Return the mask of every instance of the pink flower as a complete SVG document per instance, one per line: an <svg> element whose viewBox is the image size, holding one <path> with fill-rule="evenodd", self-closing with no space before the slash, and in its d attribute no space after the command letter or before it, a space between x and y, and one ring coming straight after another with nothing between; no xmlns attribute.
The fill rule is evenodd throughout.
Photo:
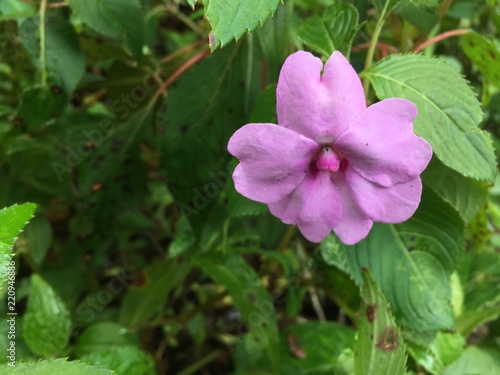
<svg viewBox="0 0 500 375"><path fill-rule="evenodd" d="M412 122L417 114L416 106L408 100L396 98L383 100L367 108L361 83L355 71L341 53L335 51L323 68L321 60L304 51L298 51L287 58L281 70L277 90L277 112L279 124L248 124L239 129L229 140L228 151L240 160L233 175L236 190L247 198L267 204L271 212L285 223L297 225L304 236L312 242L321 242L332 230L346 244L354 244L368 235L374 221L385 223L400 223L411 217L419 205L422 189L420 175L431 159L432 149L426 141L414 135Z"/></svg>

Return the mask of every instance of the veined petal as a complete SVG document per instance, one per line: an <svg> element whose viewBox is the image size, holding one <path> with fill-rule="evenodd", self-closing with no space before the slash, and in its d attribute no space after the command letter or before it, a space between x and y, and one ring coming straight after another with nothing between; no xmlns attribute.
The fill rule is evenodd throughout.
<svg viewBox="0 0 500 375"><path fill-rule="evenodd" d="M399 223L405 221L411 217L417 209L420 202L422 191L422 184L419 176L408 182L394 185L390 187L384 187L369 181L364 178L351 168L345 169L345 177L349 184L354 197L360 208L368 217L374 221L385 223Z"/></svg>
<svg viewBox="0 0 500 375"><path fill-rule="evenodd" d="M298 226L302 234L311 242L319 242L328 236L332 229L339 221L342 214L342 210L339 191L332 181L328 172L320 172L315 175L311 173L307 175L300 185L291 193L283 199L277 202L269 204L270 211L273 215L279 217L285 224L294 224Z"/></svg>
<svg viewBox="0 0 500 375"><path fill-rule="evenodd" d="M233 174L236 191L248 198L265 204L280 200L295 189L304 179L308 171L310 163L319 147L315 142L291 130L272 124L248 124L236 131L229 141L228 150L233 156L239 158L240 162Z"/></svg>
<svg viewBox="0 0 500 375"><path fill-rule="evenodd" d="M277 90L277 112L279 125L289 128L310 138L323 145L330 144L347 129L352 120L366 108L366 102L361 83L354 69L340 52L335 51L325 65L323 76L321 76L323 65L320 59L307 52L298 51L287 58L281 70Z"/></svg>
<svg viewBox="0 0 500 375"><path fill-rule="evenodd" d="M367 236L373 225L373 220L363 211L355 198L355 195L349 181L343 171L331 175L334 182L339 189L342 205L342 217L338 224L334 226L333 230L345 245L352 245L360 241Z"/></svg>
<svg viewBox="0 0 500 375"><path fill-rule="evenodd" d="M349 129L338 138L334 146L349 163L351 167L363 177L382 186L388 187L396 184L409 182L419 176L430 161L432 154L431 146L423 139L414 134L412 122L417 114L416 106L408 100L395 98L381 101L371 106L364 111L350 124Z"/></svg>

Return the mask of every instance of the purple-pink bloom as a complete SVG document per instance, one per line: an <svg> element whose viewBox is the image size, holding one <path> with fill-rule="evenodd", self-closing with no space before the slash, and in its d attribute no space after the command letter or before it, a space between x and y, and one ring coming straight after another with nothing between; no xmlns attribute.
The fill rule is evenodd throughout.
<svg viewBox="0 0 500 375"><path fill-rule="evenodd" d="M422 189L420 175L431 159L432 149L426 141L413 133L413 121L417 114L416 106L408 100L396 98L386 99L367 107L362 85L354 69L340 52L334 52L324 67L320 59L307 52L298 51L287 58L280 73L277 91L277 106L278 124L247 124L234 133L228 144L228 151L240 160L233 175L236 190L247 198L267 204L271 212L285 223L297 225L304 236L312 242L321 242L332 230L346 244L354 244L368 235L374 221L385 223L400 223L411 217L419 205Z"/></svg>

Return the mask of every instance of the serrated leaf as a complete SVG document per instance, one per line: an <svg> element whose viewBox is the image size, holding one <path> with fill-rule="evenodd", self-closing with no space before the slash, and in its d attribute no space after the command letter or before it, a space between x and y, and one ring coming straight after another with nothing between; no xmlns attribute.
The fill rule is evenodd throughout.
<svg viewBox="0 0 500 375"><path fill-rule="evenodd" d="M469 58L478 68L486 81L500 87L500 71L499 67L500 61L500 52L496 44L487 38L480 34L475 32L470 32L462 37L461 44L464 51Z"/></svg>
<svg viewBox="0 0 500 375"><path fill-rule="evenodd" d="M361 309L361 317L358 323L359 329L357 341L355 347L355 375L384 375L388 374L395 375L399 375L404 374L407 357L405 351L405 346L400 329L396 324L392 315L390 307L386 299L373 279L368 270L364 269L362 273L363 283L363 287L361 291L362 302Z"/></svg>
<svg viewBox="0 0 500 375"><path fill-rule="evenodd" d="M443 199L452 205L460 214L463 219L468 222L485 206L488 194L488 184L484 182L465 177L457 172L445 166L440 162L434 158L428 166L422 175L422 179L425 184L431 188Z"/></svg>
<svg viewBox="0 0 500 375"><path fill-rule="evenodd" d="M252 346L256 358L261 357L265 358L264 362L269 364L268 371L278 369L280 360L278 329L273 301L267 292L262 286L257 274L243 259L239 254L218 254L212 258L198 258L194 261L203 271L217 282L227 288L249 331L247 336L248 344ZM244 328L243 321L239 331Z"/></svg>
<svg viewBox="0 0 500 375"><path fill-rule="evenodd" d="M321 12L321 15L315 15L306 19L304 23L298 30L298 37L311 48L319 52L327 59L333 52L337 50L348 56L353 39L358 29L358 20L359 16L356 8L350 4L338 3Z"/></svg>
<svg viewBox="0 0 500 375"><path fill-rule="evenodd" d="M230 1L218 0L204 0L205 12L205 16L213 28L209 36L209 44L211 49L214 50L227 44L233 40L237 40L246 32L250 32L259 26L262 26L265 20L275 12L281 0L256 0L252 1L244 0L234 0Z"/></svg>
<svg viewBox="0 0 500 375"><path fill-rule="evenodd" d="M70 8L79 15L85 23L98 32L108 37L115 39L120 39L125 33L125 39L129 46L134 57L137 61L141 60L143 46L145 42L145 15L140 0L69 0Z"/></svg>
<svg viewBox="0 0 500 375"><path fill-rule="evenodd" d="M0 369L4 368L7 371L4 373L11 375L91 375L111 375L113 371L74 361L67 361L61 357L53 360L47 360L36 362L17 362L14 368L8 365L0 366Z"/></svg>
<svg viewBox="0 0 500 375"><path fill-rule="evenodd" d="M436 156L446 165L465 176L483 180L493 181L496 171L496 164L495 157L489 134L477 128L482 119L482 110L471 88L460 74L443 60L426 56L414 54L394 55L379 62L363 73L372 83L378 98L383 99L393 97L405 98L415 103L419 113L414 122L416 134L426 139L431 145Z"/></svg>
<svg viewBox="0 0 500 375"><path fill-rule="evenodd" d="M36 208L36 205L32 203L26 203L21 205L16 205L4 208L0 210L0 293L3 289L3 285L7 277L8 268L12 258L12 248L19 234L24 227L33 216Z"/></svg>
<svg viewBox="0 0 500 375"><path fill-rule="evenodd" d="M71 24L63 18L58 16L51 16L46 19L45 27L46 49L46 67L55 86L59 86L58 91L62 90L68 97L73 92L84 73L85 69L85 57L80 48L78 37ZM28 19L21 25L19 33L22 44L28 52L34 65L40 69L40 54L39 29L40 21L38 15Z"/></svg>
<svg viewBox="0 0 500 375"><path fill-rule="evenodd" d="M187 5L190 5L193 10L194 10L197 0L187 0L185 1L189 4Z"/></svg>
<svg viewBox="0 0 500 375"><path fill-rule="evenodd" d="M31 278L31 286L28 299L26 311L23 317L23 332L26 342L33 352L39 355L47 357L55 355L61 352L68 344L71 332L71 320L69 312L59 296L55 292L48 283L43 280L39 275L33 274Z"/></svg>
<svg viewBox="0 0 500 375"><path fill-rule="evenodd" d="M119 322L123 324L132 326L149 321L162 312L170 292L183 278L188 269L187 264L178 264L174 261L157 261L149 265L144 271L145 275L145 286L137 287L130 286L122 302L119 317Z"/></svg>
<svg viewBox="0 0 500 375"><path fill-rule="evenodd" d="M328 263L335 265L349 274L359 286L363 283L361 272L362 267L368 268L388 300L399 325L418 331L425 331L452 328L454 324L453 313L450 302L451 298L451 290L450 277L455 265L455 260L464 247L464 225L457 212L448 204L444 202L432 191L424 188L420 206L412 218L402 224L394 225L375 224L367 238L352 247L337 243L333 236L328 238L321 245L323 255Z"/></svg>

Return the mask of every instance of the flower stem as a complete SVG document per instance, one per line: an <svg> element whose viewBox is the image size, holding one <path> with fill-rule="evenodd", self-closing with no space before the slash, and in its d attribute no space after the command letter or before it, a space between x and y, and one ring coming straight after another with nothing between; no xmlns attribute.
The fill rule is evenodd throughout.
<svg viewBox="0 0 500 375"><path fill-rule="evenodd" d="M46 57L46 46L45 23L45 16L47 4L47 0L41 0L39 15L40 19L39 20L40 47L40 58L41 80L41 85L46 87L47 81Z"/></svg>
<svg viewBox="0 0 500 375"><path fill-rule="evenodd" d="M389 0L386 0L385 4L382 10L377 23L370 42L365 62L365 71L372 65L374 54L378 41L381 31L385 23L388 14L388 10ZM370 83L368 77L365 77L363 81L363 87L366 97L368 94Z"/></svg>

